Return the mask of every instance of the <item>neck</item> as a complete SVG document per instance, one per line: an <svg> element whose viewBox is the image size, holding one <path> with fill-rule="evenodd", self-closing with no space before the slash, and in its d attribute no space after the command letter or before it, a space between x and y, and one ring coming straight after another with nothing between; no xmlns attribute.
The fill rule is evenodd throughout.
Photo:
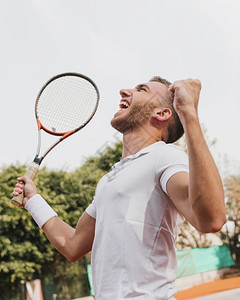
<svg viewBox="0 0 240 300"><path fill-rule="evenodd" d="M124 158L130 155L132 155L136 153L142 149L158 141L158 140L151 132L146 129L148 128L139 128L132 131L128 131L128 132L123 134L123 147L122 158Z"/></svg>

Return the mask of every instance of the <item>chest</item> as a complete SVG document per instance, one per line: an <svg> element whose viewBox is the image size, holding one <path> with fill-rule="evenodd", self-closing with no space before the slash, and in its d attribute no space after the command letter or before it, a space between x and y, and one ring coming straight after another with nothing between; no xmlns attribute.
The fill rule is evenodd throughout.
<svg viewBox="0 0 240 300"><path fill-rule="evenodd" d="M158 225L162 214L166 206L166 200L158 185L158 179L159 177L155 170L155 161L147 155L143 155L143 156L133 160L128 160L119 164L109 173L102 178L96 191L95 200L98 222L106 222L110 223L115 222L122 222L128 220L143 223L149 223L153 225Z"/></svg>

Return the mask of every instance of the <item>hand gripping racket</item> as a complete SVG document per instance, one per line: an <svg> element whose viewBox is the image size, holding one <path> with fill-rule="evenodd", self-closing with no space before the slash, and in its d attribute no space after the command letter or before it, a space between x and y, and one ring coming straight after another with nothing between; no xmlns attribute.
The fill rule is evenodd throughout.
<svg viewBox="0 0 240 300"><path fill-rule="evenodd" d="M35 107L35 113L38 129L38 144L35 158L27 171L26 176L33 180L37 173L40 165L42 161L51 150L62 141L71 135L83 128L92 118L97 110L99 99L99 92L94 82L86 76L76 73L64 73L51 78L43 87L40 91L37 97ZM54 144L50 146L46 152L40 157L41 139L41 130L44 130L46 133L61 137ZM16 206L22 206L24 195L21 194L12 198L11 203Z"/></svg>

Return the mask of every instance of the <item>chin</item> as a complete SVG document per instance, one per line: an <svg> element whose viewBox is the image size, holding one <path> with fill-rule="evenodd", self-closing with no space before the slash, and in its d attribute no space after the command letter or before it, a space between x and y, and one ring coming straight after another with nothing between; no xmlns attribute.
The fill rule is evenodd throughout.
<svg viewBox="0 0 240 300"><path fill-rule="evenodd" d="M119 128L115 121L115 118L113 118L110 123L113 128L120 132L121 132L119 129Z"/></svg>
<svg viewBox="0 0 240 300"><path fill-rule="evenodd" d="M123 118L115 117L110 121L112 122L110 122L112 127L121 133L124 133L126 128L126 123L124 119Z"/></svg>

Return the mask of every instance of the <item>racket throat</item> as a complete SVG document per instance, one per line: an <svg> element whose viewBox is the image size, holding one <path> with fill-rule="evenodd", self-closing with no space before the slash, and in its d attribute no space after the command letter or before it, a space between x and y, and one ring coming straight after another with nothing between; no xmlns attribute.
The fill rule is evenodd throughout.
<svg viewBox="0 0 240 300"><path fill-rule="evenodd" d="M35 163L39 165L40 165L44 157L42 157L36 156L33 161Z"/></svg>

